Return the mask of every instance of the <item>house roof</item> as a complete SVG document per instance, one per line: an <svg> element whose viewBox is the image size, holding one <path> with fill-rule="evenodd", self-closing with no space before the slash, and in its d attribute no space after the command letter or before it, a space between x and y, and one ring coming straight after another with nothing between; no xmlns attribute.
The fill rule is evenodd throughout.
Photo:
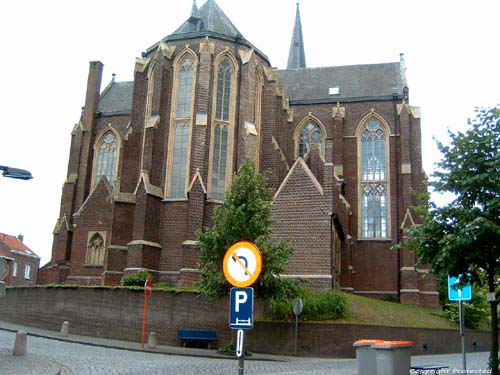
<svg viewBox="0 0 500 375"><path fill-rule="evenodd" d="M377 99L391 99L395 93L400 98L403 94L403 81L399 62L391 63L357 65L283 70L278 71L279 79L285 89L285 93L290 99L290 104L302 104L330 102L355 101ZM329 91L333 88L333 94ZM338 93L335 93L338 88Z"/></svg>
<svg viewBox="0 0 500 375"><path fill-rule="evenodd" d="M27 246L17 237L11 235L0 233L0 249L8 250L9 252L8 256L12 255L9 253L13 251L19 253L27 256L40 258L39 256Z"/></svg>

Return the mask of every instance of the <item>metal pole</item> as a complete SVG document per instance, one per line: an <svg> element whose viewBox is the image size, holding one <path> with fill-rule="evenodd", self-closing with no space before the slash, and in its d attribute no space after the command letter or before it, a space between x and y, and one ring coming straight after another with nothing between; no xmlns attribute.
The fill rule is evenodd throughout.
<svg viewBox="0 0 500 375"><path fill-rule="evenodd" d="M462 347L462 354L463 370L466 370L466 361L465 340L465 324L464 319L465 321L464 313L463 302L461 299L459 302L459 306L460 326L460 331Z"/></svg>
<svg viewBox="0 0 500 375"><path fill-rule="evenodd" d="M298 315L295 315L295 324L294 341L294 355L297 356L298 337Z"/></svg>
<svg viewBox="0 0 500 375"><path fill-rule="evenodd" d="M242 330L238 330L237 333L237 337L236 354L238 358L238 375L244 375L244 353L245 355L244 348L244 331Z"/></svg>

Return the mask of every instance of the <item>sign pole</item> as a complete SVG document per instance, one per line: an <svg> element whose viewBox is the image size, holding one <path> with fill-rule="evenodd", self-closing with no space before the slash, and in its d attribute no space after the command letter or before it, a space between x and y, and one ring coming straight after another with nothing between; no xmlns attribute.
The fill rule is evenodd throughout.
<svg viewBox="0 0 500 375"><path fill-rule="evenodd" d="M144 301L143 320L142 328L141 341L141 345L143 349L144 347L145 339L147 320L147 311L148 297L146 293L144 296Z"/></svg>
<svg viewBox="0 0 500 375"><path fill-rule="evenodd" d="M232 245L226 253L223 262L223 271L226 279L233 287L230 293L230 304L229 325L233 330L237 330L236 353L238 360L238 375L244 375L244 330L253 329L253 320L254 292L249 286L256 282L259 277L262 270L262 256L259 249L252 243L245 241L241 241Z"/></svg>
<svg viewBox="0 0 500 375"><path fill-rule="evenodd" d="M147 317L147 311L148 297L151 295L152 291L152 284L151 280L147 279L146 280L144 286L144 301L143 320L141 338L141 345L143 349L144 347L145 337L146 333Z"/></svg>
<svg viewBox="0 0 500 375"><path fill-rule="evenodd" d="M293 309L293 310L295 317L295 322L294 343L294 355L297 356L298 338L298 328L299 316L302 312L303 308L303 304L302 299L298 298L294 300Z"/></svg>
<svg viewBox="0 0 500 375"><path fill-rule="evenodd" d="M237 337L236 354L238 358L238 375L244 375L244 330L238 330L237 333Z"/></svg>
<svg viewBox="0 0 500 375"><path fill-rule="evenodd" d="M462 349L462 356L463 370L466 370L466 362L465 341L465 320L463 304L463 300L459 300L459 306L460 326L460 330Z"/></svg>

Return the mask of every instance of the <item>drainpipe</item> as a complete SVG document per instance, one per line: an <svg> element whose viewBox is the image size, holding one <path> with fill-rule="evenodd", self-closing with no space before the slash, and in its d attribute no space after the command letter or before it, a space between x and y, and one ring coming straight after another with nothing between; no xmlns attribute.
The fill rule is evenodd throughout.
<svg viewBox="0 0 500 375"><path fill-rule="evenodd" d="M398 123L397 106L398 94L393 92L393 99L394 121L395 143L396 167L396 184L397 188L396 211L396 221L397 225L396 238L396 243L400 243L400 231L399 227L400 219L400 175L399 171L400 167L399 146L399 139L400 139ZM398 301L400 302L401 292L400 294L401 286L401 249L397 247L397 292Z"/></svg>

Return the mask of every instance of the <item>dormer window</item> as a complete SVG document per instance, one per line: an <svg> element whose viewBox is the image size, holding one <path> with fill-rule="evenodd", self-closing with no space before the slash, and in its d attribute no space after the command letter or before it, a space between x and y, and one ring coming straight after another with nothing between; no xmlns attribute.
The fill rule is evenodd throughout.
<svg viewBox="0 0 500 375"><path fill-rule="evenodd" d="M339 95L340 91L340 90L339 86L331 86L329 89L329 95L333 96L334 95Z"/></svg>

